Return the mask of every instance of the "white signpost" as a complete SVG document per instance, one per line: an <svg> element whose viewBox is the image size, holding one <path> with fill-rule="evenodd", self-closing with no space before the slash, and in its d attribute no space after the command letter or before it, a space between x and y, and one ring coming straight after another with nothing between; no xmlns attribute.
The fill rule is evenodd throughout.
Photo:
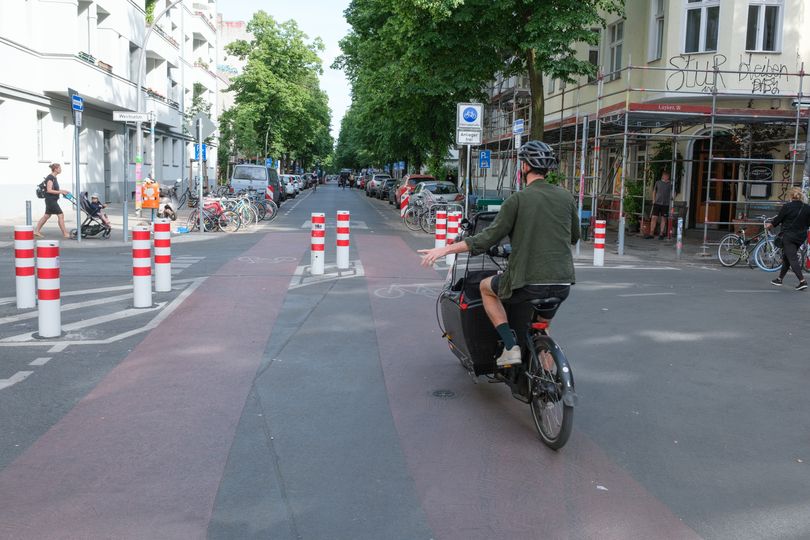
<svg viewBox="0 0 810 540"><path fill-rule="evenodd" d="M469 217L469 194L471 178L471 148L482 144L483 138L483 105L479 103L457 103L457 117L456 144L466 146L466 151L467 161L465 183L464 218Z"/></svg>

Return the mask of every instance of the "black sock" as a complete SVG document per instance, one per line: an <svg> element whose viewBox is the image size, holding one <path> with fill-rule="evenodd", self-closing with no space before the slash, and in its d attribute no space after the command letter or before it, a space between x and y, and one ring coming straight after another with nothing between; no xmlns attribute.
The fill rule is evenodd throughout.
<svg viewBox="0 0 810 540"><path fill-rule="evenodd" d="M516 345L515 338L507 322L502 324L497 326L496 329L506 349L510 349Z"/></svg>

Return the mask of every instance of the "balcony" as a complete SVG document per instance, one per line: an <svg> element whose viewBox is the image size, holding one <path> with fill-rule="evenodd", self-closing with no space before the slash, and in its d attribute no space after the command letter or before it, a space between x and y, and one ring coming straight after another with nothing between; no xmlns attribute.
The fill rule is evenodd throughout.
<svg viewBox="0 0 810 540"><path fill-rule="evenodd" d="M179 50L179 43L166 32L163 28L158 25L153 25L154 32L170 43L175 49Z"/></svg>
<svg viewBox="0 0 810 540"><path fill-rule="evenodd" d="M143 90L146 93L145 106L146 111L155 111L157 122L175 128L179 129L182 121L182 116L180 112L180 104L170 99L153 89L144 87Z"/></svg>

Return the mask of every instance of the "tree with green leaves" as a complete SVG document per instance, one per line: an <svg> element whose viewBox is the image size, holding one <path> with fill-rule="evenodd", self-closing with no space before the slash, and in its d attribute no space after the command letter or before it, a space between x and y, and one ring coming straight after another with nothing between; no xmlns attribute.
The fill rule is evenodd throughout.
<svg viewBox="0 0 810 540"><path fill-rule="evenodd" d="M295 160L304 167L324 158L331 153L333 142L329 132L331 116L326 95L319 86L319 78L323 70L319 55L324 49L319 37L310 42L294 21L279 23L264 11L258 11L246 27L254 39L235 41L226 47L227 53L247 61L243 72L232 79L229 89L236 93L235 105L221 115L222 145L229 151L251 156L267 154L280 157L288 166Z"/></svg>

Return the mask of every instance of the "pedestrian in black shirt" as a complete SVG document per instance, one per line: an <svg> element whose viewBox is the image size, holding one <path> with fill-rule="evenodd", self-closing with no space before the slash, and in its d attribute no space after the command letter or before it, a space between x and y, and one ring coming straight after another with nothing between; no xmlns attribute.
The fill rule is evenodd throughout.
<svg viewBox="0 0 810 540"><path fill-rule="evenodd" d="M790 268L799 280L796 290L805 290L808 286L803 276L800 262L798 258L798 250L807 238L807 232L810 227L810 206L802 202L804 192L799 188L792 188L791 193L791 201L783 205L778 215L766 227L770 228L782 224L782 266L779 277L770 282L780 287L783 283L783 279Z"/></svg>
<svg viewBox="0 0 810 540"><path fill-rule="evenodd" d="M57 163L50 164L51 173L46 177L45 212L43 216L38 222L34 234L37 238L42 238L41 229L52 215L56 215L59 227L61 230L64 238L71 238L66 229L64 220L64 216L58 202L60 195L68 195L69 191L60 189L58 182L57 177L61 172L61 165Z"/></svg>

